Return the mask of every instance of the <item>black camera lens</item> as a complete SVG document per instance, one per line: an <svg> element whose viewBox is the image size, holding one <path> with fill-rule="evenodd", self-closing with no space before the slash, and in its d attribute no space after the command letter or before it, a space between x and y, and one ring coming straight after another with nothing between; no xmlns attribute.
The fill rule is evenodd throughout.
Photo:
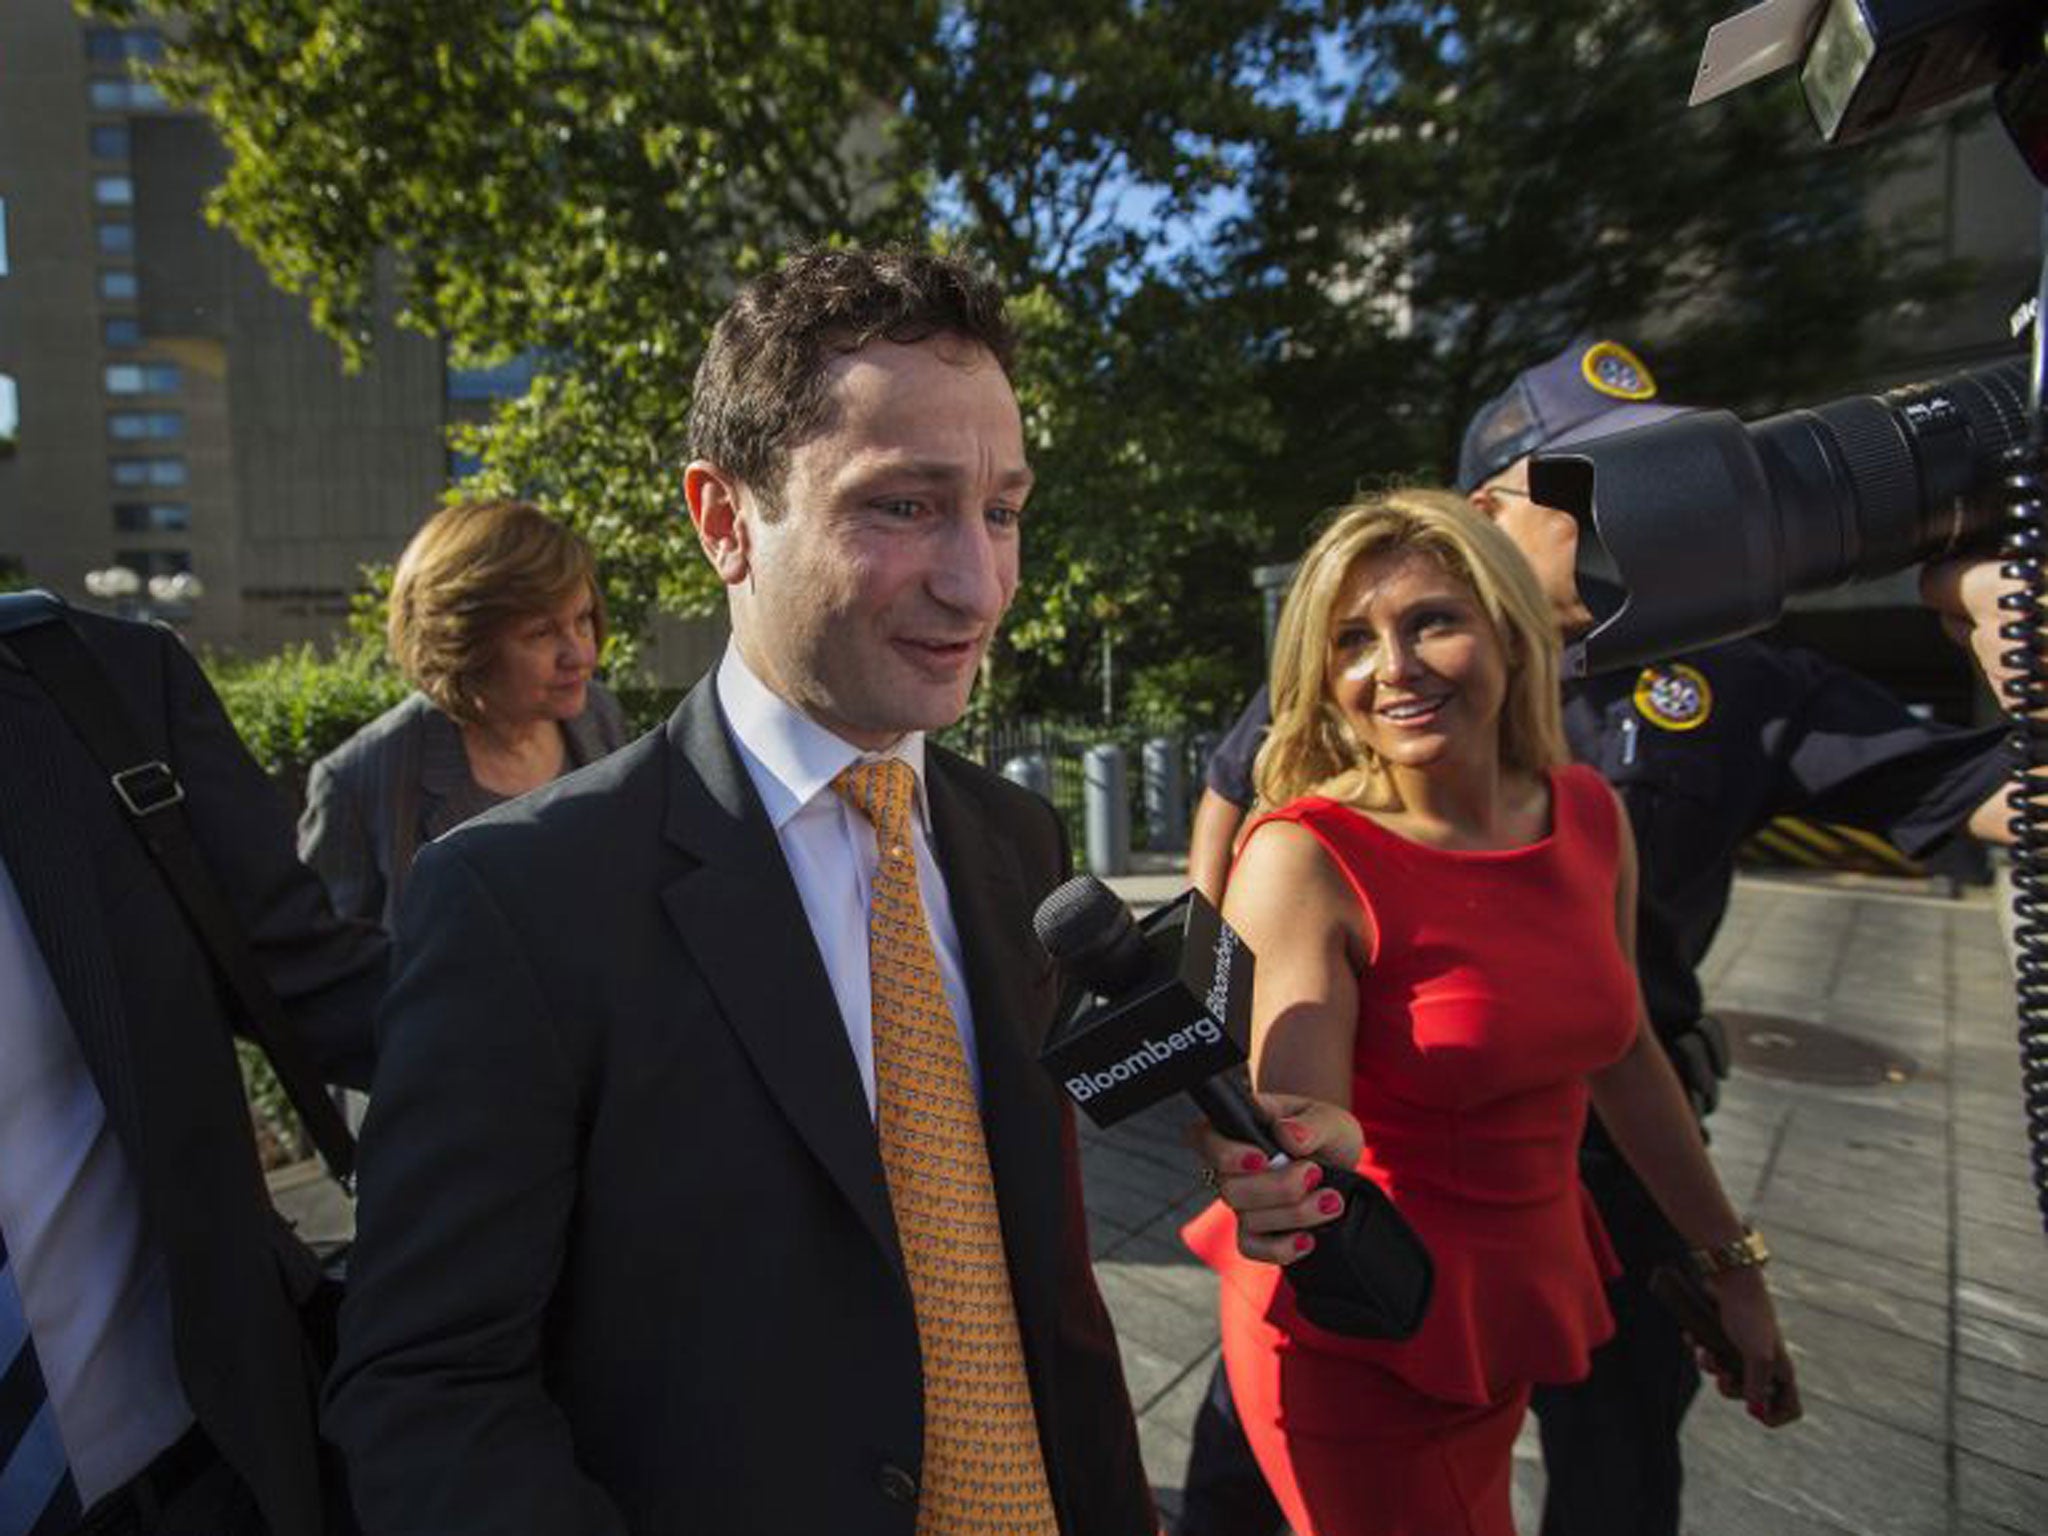
<svg viewBox="0 0 2048 1536"><path fill-rule="evenodd" d="M1991 489L2001 457L2026 435L2026 363L2013 359L1876 395L1855 396L1745 424L1728 412L1700 411L1534 458L1529 476L1533 498L1579 517L1581 571L1619 587L1621 604L1568 652L1568 670L1579 674L1641 664L1766 627L1780 617L1786 598L1900 570L1921 560L1992 543L1999 514Z"/></svg>

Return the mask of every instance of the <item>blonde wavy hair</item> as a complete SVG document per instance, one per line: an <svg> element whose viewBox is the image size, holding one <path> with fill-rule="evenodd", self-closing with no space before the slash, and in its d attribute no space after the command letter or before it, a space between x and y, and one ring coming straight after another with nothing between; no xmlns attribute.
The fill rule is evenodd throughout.
<svg viewBox="0 0 2048 1536"><path fill-rule="evenodd" d="M1270 680L1272 725L1255 761L1254 780L1260 802L1273 807L1313 793L1370 809L1397 810L1401 802L1385 763L1355 732L1329 693L1328 681L1334 609L1345 583L1362 560L1411 551L1422 553L1472 590L1508 653L1508 689L1499 724L1502 765L1535 773L1567 761L1559 693L1559 636L1536 577L1513 542L1460 496L1428 488L1402 488L1360 499L1337 513L1300 561L1278 620Z"/></svg>
<svg viewBox="0 0 2048 1536"><path fill-rule="evenodd" d="M386 632L390 655L401 671L439 710L461 723L475 723L482 717L476 687L494 658L500 638L512 623L546 612L586 589L592 595L595 642L602 648L608 620L591 549L577 533L528 502L501 500L452 504L432 514L410 540L395 567Z"/></svg>

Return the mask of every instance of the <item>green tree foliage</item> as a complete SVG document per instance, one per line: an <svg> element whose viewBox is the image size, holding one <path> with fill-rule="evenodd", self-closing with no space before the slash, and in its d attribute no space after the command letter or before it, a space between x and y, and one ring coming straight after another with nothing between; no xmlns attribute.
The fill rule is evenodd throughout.
<svg viewBox="0 0 2048 1536"><path fill-rule="evenodd" d="M363 354L381 287L409 325L448 337L456 362L482 364L530 353L543 361L534 389L467 444L484 452L483 492L519 490L566 514L597 541L627 629L659 598L701 603L708 594L676 528L678 452L690 377L703 335L733 286L795 238L883 238L915 230L919 209L864 82L902 76L915 7L886 0L851 7L826 0L748 0L742 4L531 4L508 0L235 0L160 6L117 2L101 12L182 14L186 23L159 77L173 95L203 106L230 149L231 167L211 207L354 360Z"/></svg>
<svg viewBox="0 0 2048 1536"><path fill-rule="evenodd" d="M1096 707L1106 632L1119 678L1141 678L1163 667L1208 683L1183 703L1197 717L1227 714L1238 687L1215 680L1248 677L1258 666L1259 618L1246 570L1272 535L1263 483L1281 441L1233 295L1217 282L1212 233L1245 196L1244 171L1292 118L1283 87L1311 67L1323 6L1270 0L1061 0L985 0L941 9L937 38L904 105L904 148L929 174L936 221L988 255L1010 286L1029 349L1022 392L1037 477L1027 536L1026 583L981 707L1025 703L1078 715ZM1119 710L1137 701L1119 685Z"/></svg>
<svg viewBox="0 0 2048 1536"><path fill-rule="evenodd" d="M630 629L655 602L701 612L717 595L679 517L678 473L690 380L705 332L736 282L794 244L813 240L958 239L983 254L1017 295L1042 356L1030 375L1042 494L1012 657L998 657L993 679L1008 698L1033 677L1060 682L1075 623L1157 630L1159 585L1256 541L1227 480L1234 425L1197 432L1203 385L1225 382L1238 349L1199 330L1127 341L1110 322L1128 306L1194 310L1162 259L1170 232L1231 181L1259 120L1263 72L1305 45L1310 7L1217 0L946 5L899 0L527 4L509 0L230 0L185 5L87 0L104 17L184 16L158 79L174 97L201 105L223 134L233 164L211 207L352 358L361 356L380 294L389 293L408 324L449 337L459 363L537 356L542 370L529 393L462 438L485 462L476 490L522 492L571 517L599 546L616 611ZM1230 380L1217 407L1256 419L1260 409ZM1165 362L1175 345L1197 355L1184 367Z"/></svg>
<svg viewBox="0 0 2048 1536"><path fill-rule="evenodd" d="M1822 149L1789 74L1695 110L1685 105L1706 28L1730 9L1724 0L1676 0L1652 8L1614 0L1455 0L1430 6L1351 4L1324 44L1320 90L1304 96L1299 131L1273 136L1249 184L1254 202L1232 233L1232 288L1265 298L1277 344L1265 379L1299 477L1284 489L1298 520L1378 475L1451 476L1464 422L1518 370L1585 332L1618 329L1652 357L1668 396L1754 409L1777 406L1850 381L1880 320L1906 300L1938 298L1943 277L1927 270L1909 237L1866 226L1863 200L1893 151Z"/></svg>
<svg viewBox="0 0 2048 1536"><path fill-rule="evenodd" d="M702 612L718 597L678 512L682 427L702 338L738 280L807 240L935 239L962 243L988 260L1013 294L1030 351L1021 390L1039 482L1028 533L1026 582L982 702L1079 711L1096 697L1104 634L1151 711L1168 688L1194 688L1210 711L1254 673L1260 631L1247 566L1295 551L1308 518L1377 476L1448 474L1466 415L1517 368L1588 326L1623 326L1641 338L1675 393L1772 404L1847 372L1864 322L1902 291L1904 265L1861 225L1870 158L1819 152L1788 87L1752 89L1699 113L1683 107L1701 37L1726 0L1455 0L1429 5L1340 0L871 0L81 0L105 17L182 16L159 80L210 114L233 156L212 208L353 357L381 297L468 363L537 358L533 387L462 439L484 462L477 489L530 495L570 517L599 547L615 612L630 631L655 603Z"/></svg>
<svg viewBox="0 0 2048 1536"><path fill-rule="evenodd" d="M206 670L234 726L253 757L295 804L305 775L313 762L345 741L355 730L407 696L410 686L385 658L381 643L350 638L328 653L306 644L253 660L216 656L206 657Z"/></svg>

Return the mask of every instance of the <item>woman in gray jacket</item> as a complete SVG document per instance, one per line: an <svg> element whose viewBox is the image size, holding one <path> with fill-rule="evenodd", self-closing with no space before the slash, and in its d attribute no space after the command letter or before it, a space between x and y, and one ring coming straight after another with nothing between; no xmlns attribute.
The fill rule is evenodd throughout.
<svg viewBox="0 0 2048 1536"><path fill-rule="evenodd" d="M607 623L591 550L577 534L527 502L495 501L452 505L431 516L406 547L394 576L388 634L391 656L417 690L313 766L298 835L300 856L321 875L338 910L393 928L407 870L418 846L502 801L532 790L623 745L626 727L617 700L592 678Z"/></svg>

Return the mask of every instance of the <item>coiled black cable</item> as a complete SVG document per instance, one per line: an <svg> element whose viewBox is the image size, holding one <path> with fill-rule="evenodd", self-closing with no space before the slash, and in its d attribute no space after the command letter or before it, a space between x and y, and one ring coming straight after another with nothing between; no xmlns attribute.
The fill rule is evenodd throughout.
<svg viewBox="0 0 2048 1536"><path fill-rule="evenodd" d="M2037 445L2011 449L2004 485L2011 520L2003 550L2002 574L2019 585L2001 596L1998 605L2010 615L1999 626L1999 636L2008 646L2001 658L2014 674L2004 682L2005 703L2012 714L2018 767L2011 796L2012 869L2017 1005L2023 1098L2028 1129L2031 1174L2044 1225L2048 1232L2048 787L2032 776L2048 761L2048 723L2037 715L2048 703L2048 661L2044 661L2038 614L2048 595L2048 569L2042 557L2048 537L2048 463Z"/></svg>
<svg viewBox="0 0 2048 1536"><path fill-rule="evenodd" d="M2011 673L2001 688L2013 724L2016 764L2011 795L2018 1035L2032 1179L2044 1228L2048 1232L2048 782L2040 776L2048 761L2048 645L2043 645L2043 604L2048 598L2048 446L2048 423L2044 423L2044 379L2048 379L2048 196L2043 196L2043 265L2033 313L2028 431L2025 440L2007 453L2001 480L2009 519L2001 556L2001 575L2017 585L2000 596L2002 663Z"/></svg>

